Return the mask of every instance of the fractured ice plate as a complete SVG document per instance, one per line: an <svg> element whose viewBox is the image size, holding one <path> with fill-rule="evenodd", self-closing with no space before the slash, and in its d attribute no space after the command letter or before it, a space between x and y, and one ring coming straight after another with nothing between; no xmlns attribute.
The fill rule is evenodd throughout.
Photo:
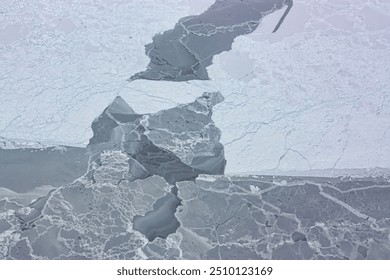
<svg viewBox="0 0 390 280"><path fill-rule="evenodd" d="M260 23L264 16L277 10L287 5L289 7L273 31L277 31L293 4L293 0L231 0L229 1L217 0L210 8L198 16L190 16L180 19L173 29L157 35L153 36L153 42L145 46L145 53L149 56L150 60L147 70L136 74L131 77L129 81L140 79L155 80L181 81L196 80L205 80L209 79L208 73L206 68L212 64L213 56L220 53L231 49L234 40L237 36L248 34L254 31Z"/></svg>

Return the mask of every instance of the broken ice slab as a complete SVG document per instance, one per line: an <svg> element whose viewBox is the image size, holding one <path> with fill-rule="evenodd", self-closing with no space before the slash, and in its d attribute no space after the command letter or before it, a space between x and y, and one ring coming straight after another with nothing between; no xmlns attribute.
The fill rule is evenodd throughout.
<svg viewBox="0 0 390 280"><path fill-rule="evenodd" d="M138 174L131 174L133 179L144 178L153 174L164 177L169 183L173 184L178 181L193 180L200 174L223 174L226 163L223 145L219 142L221 133L212 120L212 112L213 106L223 101L222 95L217 92L205 93L193 102L186 104L181 104L173 108L150 114L137 114L121 97L117 97L92 124L93 135L87 148L91 156L92 162L96 160L102 151L116 149L123 151L128 155L132 170L136 170ZM100 163L95 161L96 165Z"/></svg>
<svg viewBox="0 0 390 280"><path fill-rule="evenodd" d="M145 46L145 54L151 59L145 71L137 73L128 80L133 81L138 79L174 81L178 82L192 80L208 80L207 67L212 64L212 60L214 55L230 50L235 38L241 35L252 33L260 23L262 19L266 15L282 8L287 5L287 9L274 31L277 31L293 4L293 0L269 0L265 1L251 0L216 0L214 4L201 14L194 16L190 16L180 19L173 29L167 31L161 34L158 34L153 37L153 42Z"/></svg>
<svg viewBox="0 0 390 280"><path fill-rule="evenodd" d="M126 170L118 171L117 166L126 165L126 157L120 150L101 155L107 157L97 169L106 171L106 179L94 182L81 180L55 190L47 200L41 200L27 208L41 209L39 217L33 216L28 228L21 228L20 221L12 218L11 211L0 217L2 228L0 250L1 258L16 259L145 259L340 259L390 259L390 207L388 202L390 198L390 180L385 178L356 178L352 179L264 176L201 175L194 181L177 182L178 198L172 194L170 185L161 177L155 176L130 182L121 179ZM3 208L0 200L0 213L7 213ZM28 213L28 209L15 211ZM179 198L182 205L176 206Z"/></svg>

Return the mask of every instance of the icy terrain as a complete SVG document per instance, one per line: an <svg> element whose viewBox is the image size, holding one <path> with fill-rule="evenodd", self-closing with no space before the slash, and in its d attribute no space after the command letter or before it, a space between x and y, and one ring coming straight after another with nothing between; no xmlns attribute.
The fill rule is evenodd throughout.
<svg viewBox="0 0 390 280"><path fill-rule="evenodd" d="M270 176L223 176L225 166L224 149L220 142L220 130L216 127L212 118L214 106L224 100L219 92L206 93L192 102L150 114L138 114L119 95L92 123L93 135L86 149L67 147L18 148L0 150L7 172L2 174L24 180L26 185L23 189L7 186L0 188L0 259L386 259L390 258L390 223L389 218L390 180L382 176L358 178L338 178ZM71 170L76 164L75 155L85 159L84 154L88 154L88 168L78 179ZM48 185L38 185L36 178L45 180ZM64 176L64 184L58 186L59 175ZM12 165L6 160L18 158ZM10 181L1 177L3 185ZM77 171L84 171L78 166Z"/></svg>
<svg viewBox="0 0 390 280"><path fill-rule="evenodd" d="M389 167L390 163L390 68L390 1L294 1L294 5L278 32L269 34L280 15L273 14L254 33L236 39L232 51L217 56L209 70L210 77L216 81L227 99L215 112L215 122L223 130L222 141L226 149L227 172L241 172L266 170L293 170ZM227 113L232 121L225 122Z"/></svg>
<svg viewBox="0 0 390 280"><path fill-rule="evenodd" d="M128 80L133 81L137 79L176 81L201 80L208 80L209 78L206 68L212 64L213 56L225 51L229 51L235 38L241 35L250 34L257 28L264 17L281 9L285 6L288 6L285 13L276 25L273 32L277 31L283 22L293 4L292 0L276 0L260 1L256 0L240 1L225 1L219 0L209 7L206 11L199 15L185 17L179 20L173 29L157 35L153 36L153 42L145 46L145 54L151 59L145 71L137 73Z"/></svg>
<svg viewBox="0 0 390 280"><path fill-rule="evenodd" d="M0 259L390 259L390 2L383 0L204 0L130 1L96 0L47 1L3 0L0 7Z"/></svg>
<svg viewBox="0 0 390 280"><path fill-rule="evenodd" d="M108 5L106 1L52 1L49 6L46 1L6 1L0 3L0 135L7 138L41 142L51 145L85 146L92 135L90 123L116 95L121 95L138 112L153 112L191 101L205 91L221 91L226 99L215 108L215 122L222 132L221 142L224 146L227 161L226 172L231 173L266 171L270 172L306 170L390 167L390 81L389 77L390 3L386 1L347 1L297 0L277 32L271 33L286 9L267 15L256 30L250 34L235 39L231 50L214 56L212 65L208 67L209 81L191 81L184 83L139 80L128 83L126 78L146 69L149 62L143 47L150 43L154 35L172 29L180 18L203 13L215 1L118 1Z"/></svg>

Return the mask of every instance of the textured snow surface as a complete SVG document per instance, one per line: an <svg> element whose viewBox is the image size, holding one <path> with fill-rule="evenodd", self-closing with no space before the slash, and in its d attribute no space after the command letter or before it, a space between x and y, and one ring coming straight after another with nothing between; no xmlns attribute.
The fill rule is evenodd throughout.
<svg viewBox="0 0 390 280"><path fill-rule="evenodd" d="M285 21L277 33L269 34L268 26L274 26L273 22L263 22L265 29L259 28L255 33L236 39L233 50L218 56L209 72L211 78L217 81L227 100L216 108L214 119L222 131L222 142L226 148L227 172L241 172L271 169L294 170L336 168L390 167L390 67L390 1L294 1L294 5ZM276 21L280 18L276 15L271 15Z"/></svg>
<svg viewBox="0 0 390 280"><path fill-rule="evenodd" d="M207 68L211 81L193 81L185 83L135 81L130 84L126 81L128 77L145 69L149 61L144 52L144 46L150 43L155 34L171 29L181 17L204 12L215 1L93 1L20 1L4 0L0 5L0 136L52 144L85 146L92 135L90 124L116 95L121 95L136 112L152 112L172 107L179 103L191 102L205 91L220 91L226 99L215 107L213 119L222 132L221 143L225 146L226 173L273 171L390 167L390 28L390 1L347 1L297 0L277 33L271 34L272 29L283 14L284 10L268 15L254 33L236 38L231 51L214 56L213 65Z"/></svg>

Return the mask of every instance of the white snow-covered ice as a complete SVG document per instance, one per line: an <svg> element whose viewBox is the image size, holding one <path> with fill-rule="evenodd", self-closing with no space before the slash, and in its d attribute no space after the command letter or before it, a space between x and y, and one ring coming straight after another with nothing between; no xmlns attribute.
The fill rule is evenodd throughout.
<svg viewBox="0 0 390 280"><path fill-rule="evenodd" d="M228 173L271 172L327 169L390 168L390 44L390 2L375 0L342 1L306 0L294 1L294 5L277 33L270 33L285 10L278 11L267 16L255 33L236 38L231 51L214 56L213 65L207 69L212 81L162 82L139 80L129 83L125 79L146 68L149 59L144 52L144 45L150 43L154 34L171 29L181 17L204 11L213 1L168 0L120 1L50 1L5 1L0 2L0 136L13 139L80 146L86 145L92 134L90 123L117 95L121 95L136 112L153 112L174 106L178 103L187 103L202 95L203 91L220 91L226 100L215 107L213 119L222 132L221 142L225 147Z"/></svg>

